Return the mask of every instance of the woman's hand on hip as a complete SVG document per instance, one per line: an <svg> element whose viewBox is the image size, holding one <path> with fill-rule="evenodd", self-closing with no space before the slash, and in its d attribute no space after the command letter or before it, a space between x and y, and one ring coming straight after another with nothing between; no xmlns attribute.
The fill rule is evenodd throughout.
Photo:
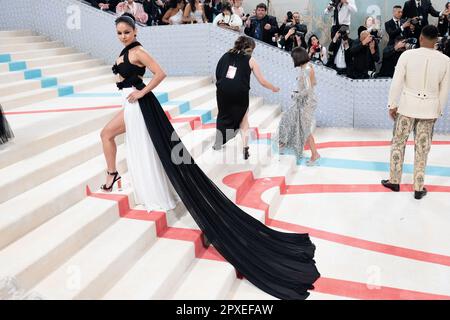
<svg viewBox="0 0 450 320"><path fill-rule="evenodd" d="M127 98L128 102L133 103L137 102L140 98L141 98L146 94L141 90L136 90L129 94Z"/></svg>

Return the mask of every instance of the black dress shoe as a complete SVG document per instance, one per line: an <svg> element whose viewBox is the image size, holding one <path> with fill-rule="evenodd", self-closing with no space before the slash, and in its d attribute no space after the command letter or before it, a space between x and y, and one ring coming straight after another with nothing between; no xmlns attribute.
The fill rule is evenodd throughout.
<svg viewBox="0 0 450 320"><path fill-rule="evenodd" d="M388 181L390 180L382 180L381 183L384 187L388 188L395 192L399 192L400 190L400 185L398 184L393 184Z"/></svg>
<svg viewBox="0 0 450 320"><path fill-rule="evenodd" d="M421 191L415 191L414 194L415 199L418 199L419 200L423 198L427 193L427 189L425 188Z"/></svg>

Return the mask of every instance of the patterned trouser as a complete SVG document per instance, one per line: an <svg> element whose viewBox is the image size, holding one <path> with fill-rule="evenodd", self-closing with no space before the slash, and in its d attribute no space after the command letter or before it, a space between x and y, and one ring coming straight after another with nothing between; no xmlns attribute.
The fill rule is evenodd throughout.
<svg viewBox="0 0 450 320"><path fill-rule="evenodd" d="M411 118L398 114L395 122L391 149L390 170L390 182L394 184L400 184L402 174L405 149L408 138L412 130L414 130L415 148L414 173L414 191L423 191L425 171L427 159L431 146L434 126L436 119L421 119Z"/></svg>

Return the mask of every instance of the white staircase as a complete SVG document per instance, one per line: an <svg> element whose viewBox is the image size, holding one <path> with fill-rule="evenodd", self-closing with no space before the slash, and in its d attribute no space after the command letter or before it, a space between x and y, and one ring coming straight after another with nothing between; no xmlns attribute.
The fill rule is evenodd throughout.
<svg viewBox="0 0 450 320"><path fill-rule="evenodd" d="M21 290L48 299L231 299L239 282L234 269L228 262L197 257L198 243L184 239L157 236L156 222L120 217L119 202L86 195L86 185L96 194L105 177L105 165L99 133L102 127L118 112L118 108L83 111L29 113L35 111L117 105L121 104L110 68L96 59L29 31L0 31L0 55L5 61L0 63L0 83L1 103L16 137L13 141L0 147L0 279L13 276ZM214 125L205 126L218 115L214 85L209 77L167 78L156 90L168 94L168 101L162 104L178 133L199 164L212 179L222 187L227 188L220 180L228 173L245 169L259 169L258 155L267 153L267 147L255 145L251 147L252 161L243 162L239 137L218 154L211 149L215 133ZM280 106L265 105L261 98L252 97L250 101L250 119L252 127L264 128L275 127L279 120ZM200 233L188 212L181 207L175 212L166 213L169 229ZM127 179L122 135L118 140L118 170L124 175L125 190L113 193L128 197L131 208L142 209L133 202L132 189ZM70 92L92 94L92 99L57 93L60 85L71 86ZM219 157L228 153L236 156L235 164L224 166ZM258 210L241 207L258 219L264 222L264 213ZM25 62L25 69L9 71L10 63ZM44 78L55 78L58 86L42 87ZM34 69L38 76L27 79L24 74ZM95 95L99 92L106 93L105 97ZM233 191L227 191L233 199Z"/></svg>

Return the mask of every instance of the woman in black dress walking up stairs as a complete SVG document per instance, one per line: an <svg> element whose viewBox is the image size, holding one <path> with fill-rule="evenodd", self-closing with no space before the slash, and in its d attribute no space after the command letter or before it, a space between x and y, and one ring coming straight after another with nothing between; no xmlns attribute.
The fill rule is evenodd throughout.
<svg viewBox="0 0 450 320"><path fill-rule="evenodd" d="M242 36L237 39L233 48L222 56L216 67L218 116L216 126L217 129L215 143L213 147L216 150L220 150L223 145L236 136L240 129L243 142L243 147L244 159L248 159L249 155L248 138L249 121L248 120L249 95L250 87L250 78L252 71L259 83L264 87L276 93L279 89L266 80L263 76L259 66L254 58L251 56L256 44L253 39L245 36Z"/></svg>

